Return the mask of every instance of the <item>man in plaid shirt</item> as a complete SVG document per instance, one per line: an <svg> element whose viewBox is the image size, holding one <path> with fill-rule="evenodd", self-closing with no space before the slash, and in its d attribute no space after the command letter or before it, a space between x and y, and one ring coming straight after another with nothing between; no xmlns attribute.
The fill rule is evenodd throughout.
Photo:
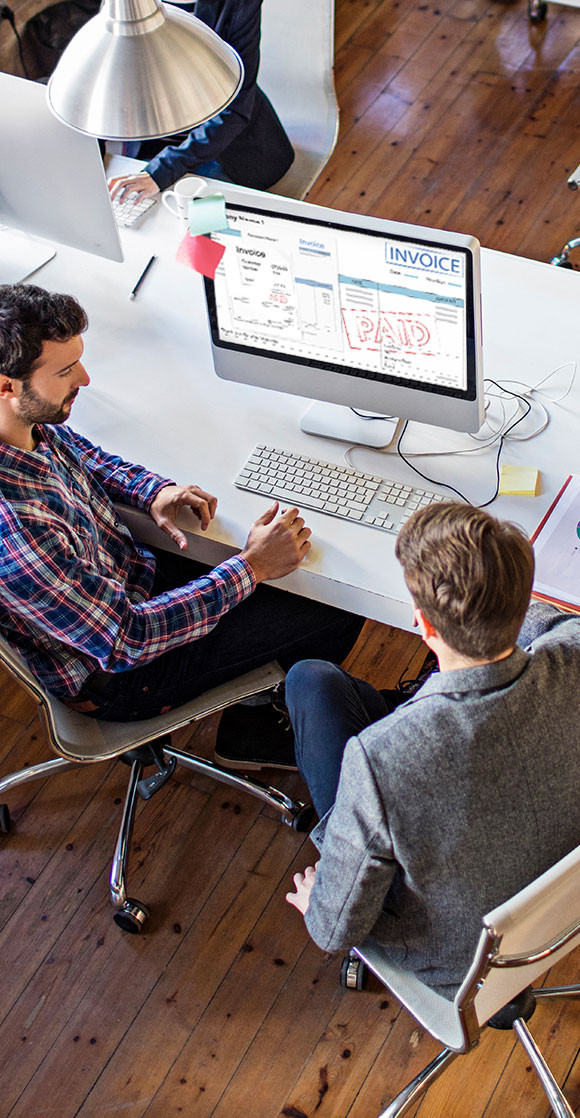
<svg viewBox="0 0 580 1118"><path fill-rule="evenodd" d="M295 570L310 548L310 532L296 508L280 511L276 502L252 526L242 551L211 570L180 555L143 548L119 520L113 502L140 507L183 549L187 540L176 524L177 513L187 507L205 531L216 512L217 499L196 485L182 486L100 449L65 425L79 390L90 382L81 360L87 316L73 296L50 293L32 285L0 285L0 631L27 661L34 674L48 690L80 711L104 719L126 721L153 716L276 657L284 668L307 656L341 661L360 632L362 618L258 584ZM215 756L232 767L295 766L290 735L281 736L272 708L234 708L227 721L236 749L225 734ZM244 748L244 720L249 719L252 744ZM255 752L256 731L265 740Z"/></svg>

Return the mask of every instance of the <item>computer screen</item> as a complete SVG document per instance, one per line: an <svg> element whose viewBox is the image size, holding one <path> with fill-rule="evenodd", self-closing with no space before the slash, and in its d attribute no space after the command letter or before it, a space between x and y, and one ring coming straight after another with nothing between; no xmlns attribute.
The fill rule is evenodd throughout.
<svg viewBox="0 0 580 1118"><path fill-rule="evenodd" d="M211 236L226 249L213 279L205 282L215 368L219 376L337 404L461 430L477 430L483 420L480 303L479 244L471 237L324 209L310 204L263 194L250 199L226 189L227 228Z"/></svg>
<svg viewBox="0 0 580 1118"><path fill-rule="evenodd" d="M24 260L26 239L10 237L11 231L17 230L119 261L123 258L118 232L114 218L97 140L74 131L56 118L47 105L45 85L0 72L0 99L6 109L0 122L0 143L2 151L0 166L0 226L8 227L0 232L0 281L17 282L32 270ZM16 246L14 259L9 254L11 246ZM54 251L43 258L48 260Z"/></svg>

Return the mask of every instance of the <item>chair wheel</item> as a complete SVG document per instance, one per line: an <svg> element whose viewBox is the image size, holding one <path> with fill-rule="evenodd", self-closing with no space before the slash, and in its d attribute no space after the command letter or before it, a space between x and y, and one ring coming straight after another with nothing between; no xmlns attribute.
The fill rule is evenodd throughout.
<svg viewBox="0 0 580 1118"><path fill-rule="evenodd" d="M341 966L340 977L340 984L342 988L359 990L365 989L368 972L368 970L364 962L356 956L352 955L344 956Z"/></svg>
<svg viewBox="0 0 580 1118"><path fill-rule="evenodd" d="M7 804L3 803L0 806L0 833L7 834L11 832L11 822L9 810Z"/></svg>
<svg viewBox="0 0 580 1118"><path fill-rule="evenodd" d="M528 7L528 14L529 18L532 23L538 23L542 22L546 19L547 9L547 3L542 0L529 0Z"/></svg>
<svg viewBox="0 0 580 1118"><path fill-rule="evenodd" d="M302 804L289 822L292 829L298 832L305 832L309 831L313 822L315 814L314 807L310 804Z"/></svg>
<svg viewBox="0 0 580 1118"><path fill-rule="evenodd" d="M150 916L150 910L138 901L132 898L127 898L122 907L117 910L114 915L114 921L123 930L131 934L139 934L143 931Z"/></svg>

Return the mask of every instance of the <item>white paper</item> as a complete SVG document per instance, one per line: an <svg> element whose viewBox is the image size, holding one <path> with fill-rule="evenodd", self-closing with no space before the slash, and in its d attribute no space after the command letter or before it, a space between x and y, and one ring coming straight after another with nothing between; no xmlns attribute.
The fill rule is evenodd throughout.
<svg viewBox="0 0 580 1118"><path fill-rule="evenodd" d="M574 474L534 543L536 570L534 591L548 597L580 607L580 476Z"/></svg>

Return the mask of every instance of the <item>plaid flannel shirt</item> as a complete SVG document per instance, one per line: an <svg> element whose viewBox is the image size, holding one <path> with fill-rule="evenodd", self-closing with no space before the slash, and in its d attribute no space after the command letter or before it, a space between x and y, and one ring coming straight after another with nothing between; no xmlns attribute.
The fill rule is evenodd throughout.
<svg viewBox="0 0 580 1118"><path fill-rule="evenodd" d="M227 560L207 575L151 599L156 564L152 554L134 541L128 529L119 521L113 501L149 510L154 497L164 486L175 483L109 454L65 426L37 426L38 445L32 453L6 445L0 445L0 629L8 641L23 655L35 675L49 691L64 698L77 696L87 678L97 669L116 673L136 667L181 644L203 637L215 626L223 614L247 597L256 586L251 566L237 555Z"/></svg>

